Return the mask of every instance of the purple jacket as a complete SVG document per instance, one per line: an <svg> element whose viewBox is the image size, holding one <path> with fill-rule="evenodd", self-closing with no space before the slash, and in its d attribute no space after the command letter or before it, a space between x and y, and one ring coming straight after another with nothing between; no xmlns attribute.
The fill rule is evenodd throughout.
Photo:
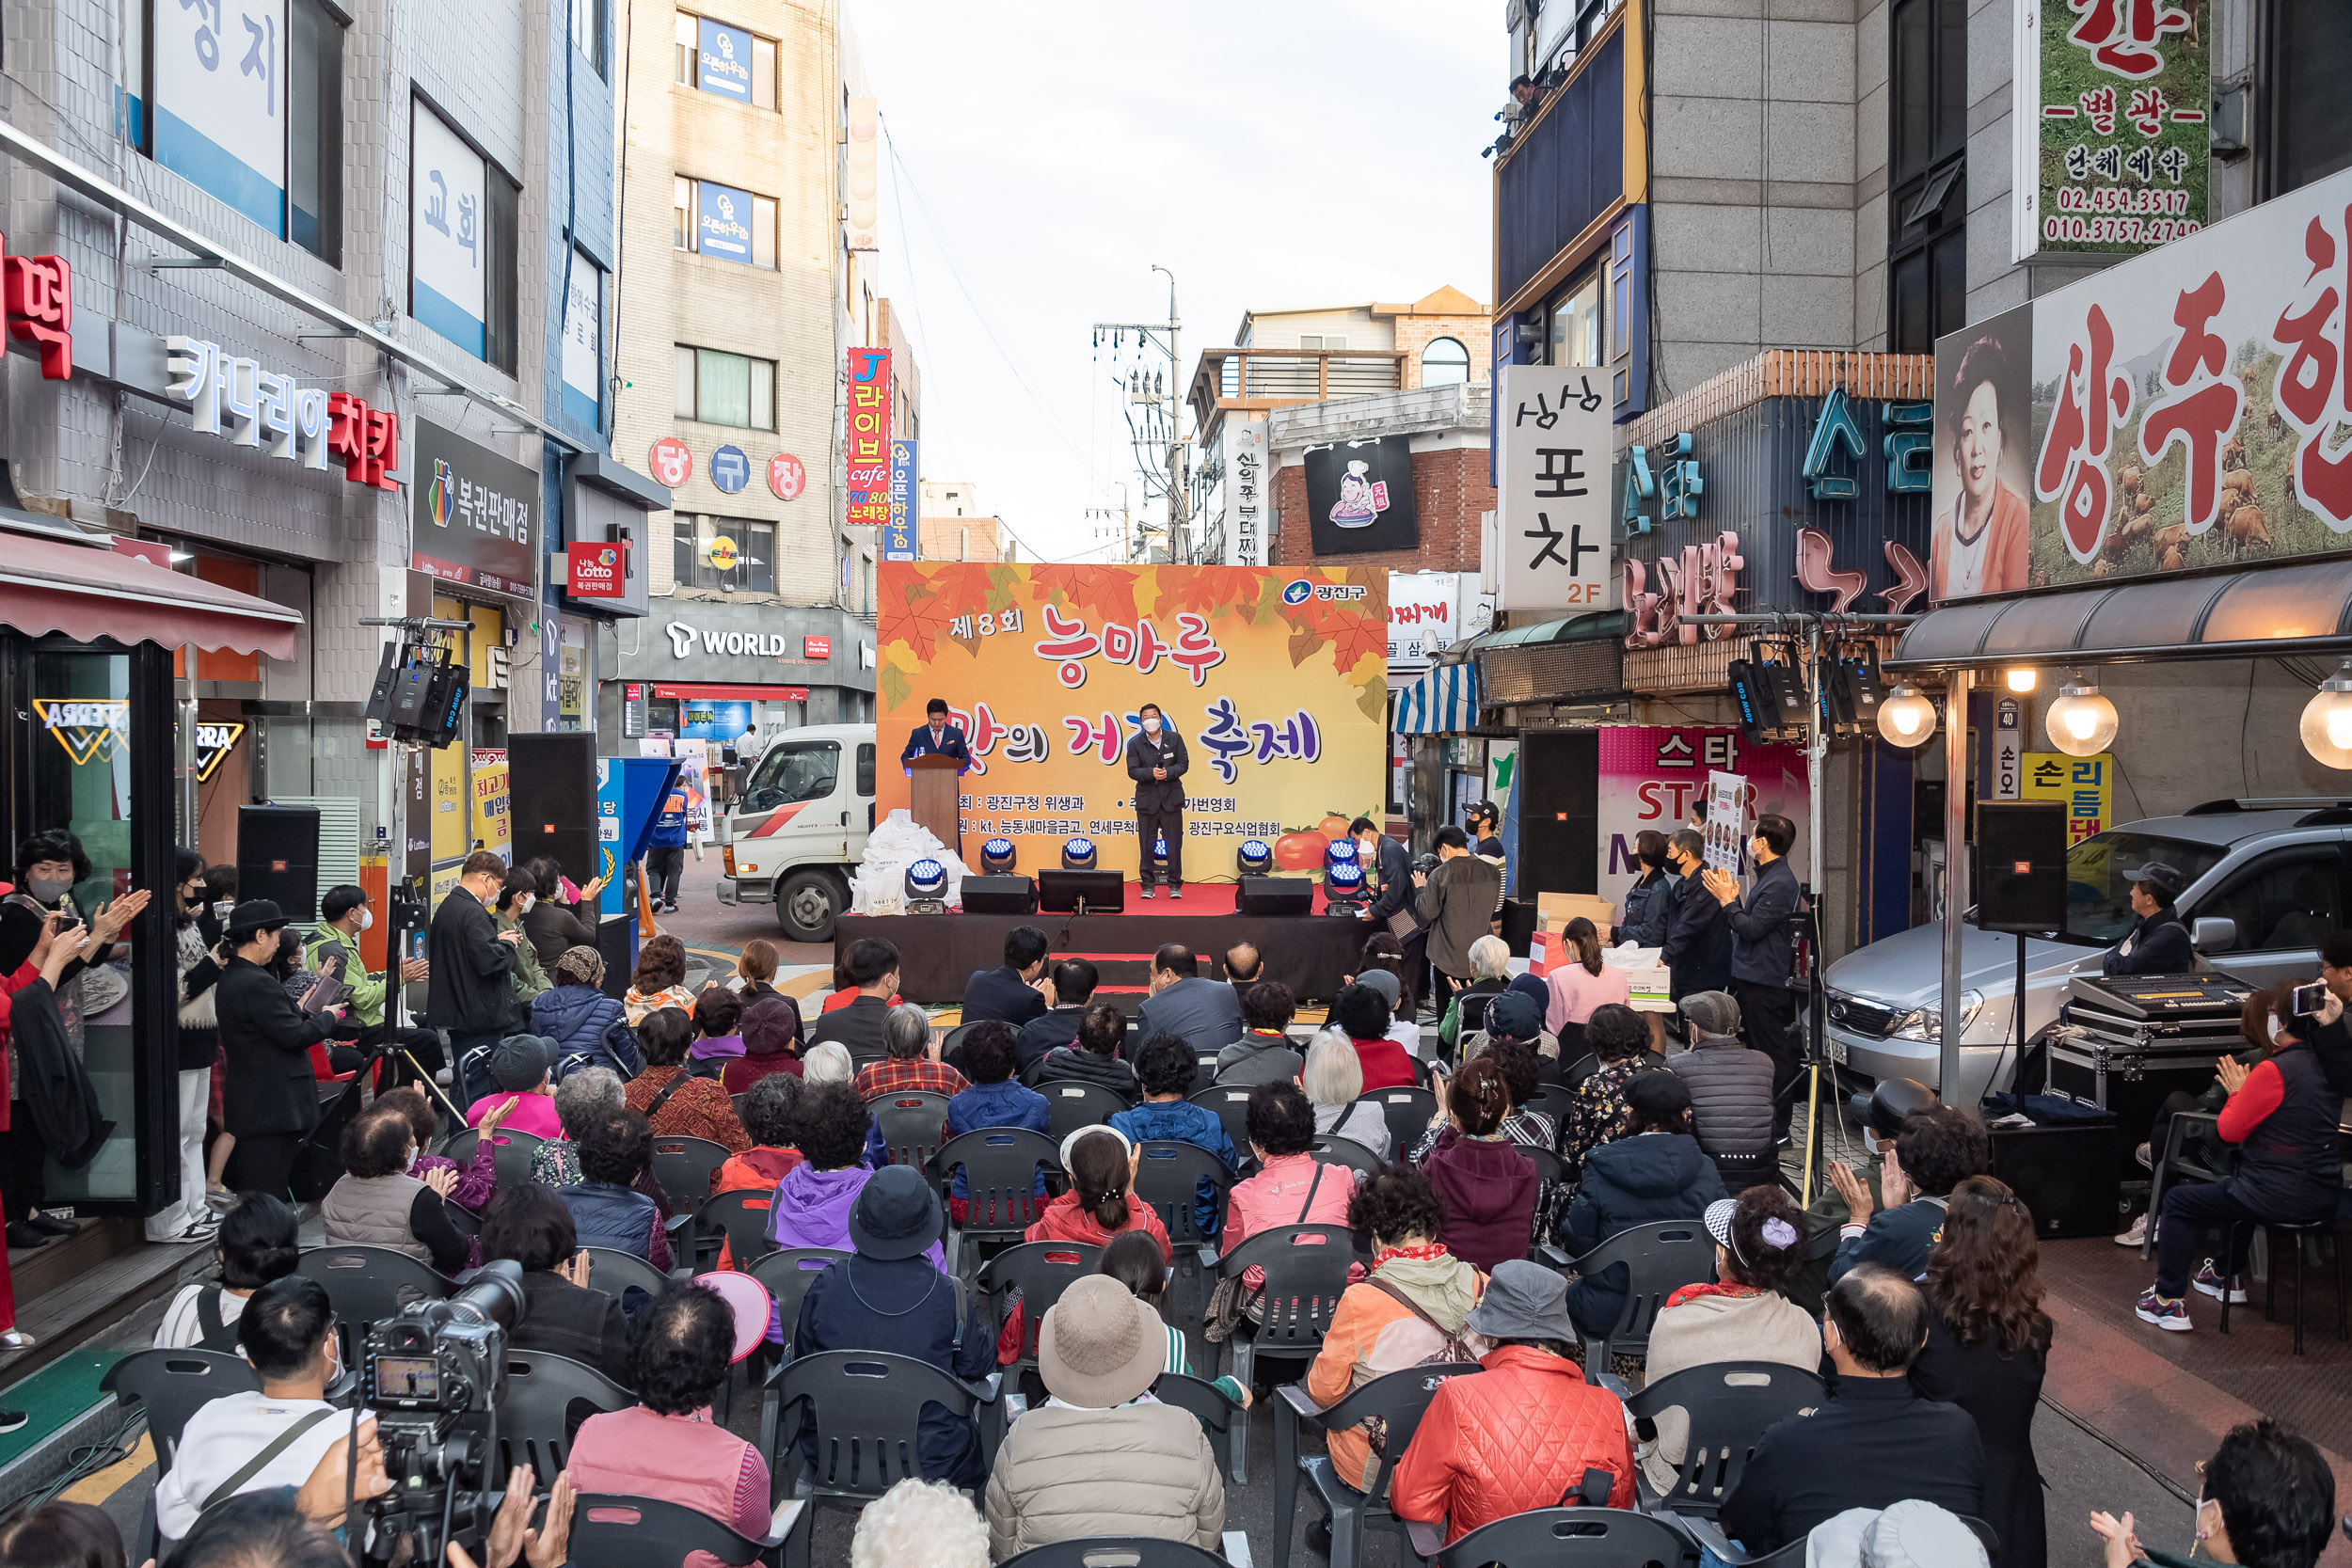
<svg viewBox="0 0 2352 1568"><path fill-rule="evenodd" d="M855 1251L847 1225L862 1188L874 1173L863 1165L823 1171L804 1163L787 1173L775 1191L767 1235L782 1248L821 1247ZM944 1272L944 1248L936 1240L923 1255Z"/></svg>
<svg viewBox="0 0 2352 1568"><path fill-rule="evenodd" d="M1534 1164L1510 1142L1470 1139L1449 1125L1422 1165L1443 1203L1445 1219L1438 1237L1454 1256L1489 1275L1501 1261L1526 1258L1531 1246L1537 1184Z"/></svg>
<svg viewBox="0 0 2352 1568"><path fill-rule="evenodd" d="M699 1037L692 1042L687 1054L691 1061L727 1060L741 1057L746 1053L745 1039L739 1035L731 1037Z"/></svg>

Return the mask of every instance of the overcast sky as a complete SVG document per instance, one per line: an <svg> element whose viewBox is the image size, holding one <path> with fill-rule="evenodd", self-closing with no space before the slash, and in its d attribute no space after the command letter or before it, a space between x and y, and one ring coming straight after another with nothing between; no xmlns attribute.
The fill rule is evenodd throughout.
<svg viewBox="0 0 2352 1568"><path fill-rule="evenodd" d="M1448 283L1490 305L1490 164L1481 160L1508 76L1502 0L1181 0L1174 4L1026 0L1008 7L943 0L844 0L887 132L882 207L884 284L911 323L923 381L923 475L973 481L983 505L1046 559L1117 559L1115 541L1092 537L1084 510L1140 499L1106 346L1097 359L1093 322L1165 320L1168 287L1154 262L1176 273L1185 383L1203 347L1231 346L1244 309L1412 300Z"/></svg>

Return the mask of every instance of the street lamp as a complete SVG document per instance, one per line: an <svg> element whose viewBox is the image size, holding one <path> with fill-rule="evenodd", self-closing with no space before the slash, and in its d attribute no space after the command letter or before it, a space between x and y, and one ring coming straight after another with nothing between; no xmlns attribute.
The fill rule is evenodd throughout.
<svg viewBox="0 0 2352 1568"><path fill-rule="evenodd" d="M2016 694L2031 693L2036 688L2038 673L2034 668L2027 666L2009 669L2005 674L2005 683L2008 690Z"/></svg>
<svg viewBox="0 0 2352 1568"><path fill-rule="evenodd" d="M1887 742L1908 749L1918 747L1930 737L1936 726L1933 704L1910 684L1898 684L1880 705L1876 721L1881 734Z"/></svg>
<svg viewBox="0 0 2352 1568"><path fill-rule="evenodd" d="M2309 754L2325 766L2336 768L2352 768L2352 659L2347 659L2331 677L2323 682L2304 709L2299 723L2300 737Z"/></svg>
<svg viewBox="0 0 2352 1568"><path fill-rule="evenodd" d="M2051 703L2045 717L2045 731L2050 741L2059 750L2074 756L2093 756L2105 751L2116 736L2120 721L2115 705L2100 692L2095 683L2077 674L2060 689L2058 698Z"/></svg>

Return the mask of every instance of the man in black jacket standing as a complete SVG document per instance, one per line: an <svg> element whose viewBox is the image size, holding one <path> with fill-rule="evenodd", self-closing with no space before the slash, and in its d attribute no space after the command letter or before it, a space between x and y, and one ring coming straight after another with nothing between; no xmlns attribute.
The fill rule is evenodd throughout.
<svg viewBox="0 0 2352 1568"><path fill-rule="evenodd" d="M288 921L276 901L260 899L239 903L231 912L221 945L230 951L215 987L217 1025L225 1059L223 1128L237 1140L225 1177L232 1190L262 1192L287 1198L293 1164L302 1139L320 1120L319 1092L309 1051L326 1037L341 1007L317 1015L307 1013L265 965L276 954Z"/></svg>
<svg viewBox="0 0 2352 1568"><path fill-rule="evenodd" d="M1706 889L1722 906L1731 938L1731 993L1738 1003L1749 1044L1771 1059L1774 1067L1774 1136L1781 1142L1788 1138L1796 1085L1803 1068L1801 1048L1791 1035L1797 1005L1788 984L1793 965L1793 925L1800 902L1799 883L1786 857L1794 841L1794 823L1783 815L1760 814L1748 847L1757 865L1755 884L1743 900L1736 879L1727 869L1710 868L1704 877Z"/></svg>
<svg viewBox="0 0 2352 1568"><path fill-rule="evenodd" d="M1686 828L1676 832L1668 840L1668 862L1679 878L1667 917L1661 945L1661 961L1670 971L1670 993L1675 1002L1697 991L1728 990L1730 975L1730 934L1720 900L1708 894L1701 879L1705 844L1699 832Z"/></svg>
<svg viewBox="0 0 2352 1568"><path fill-rule="evenodd" d="M1157 704L1145 703L1138 711L1142 730L1128 741L1125 755L1126 772L1135 784L1134 797L1138 831L1141 897L1154 897L1154 839L1164 837L1167 845L1165 874L1172 898L1182 898L1182 813L1187 800L1181 780L1189 764L1184 739L1169 726Z"/></svg>
<svg viewBox="0 0 2352 1568"><path fill-rule="evenodd" d="M459 879L434 912L428 933L429 983L427 1007L428 1022L449 1033L450 1050L468 1104L490 1093L494 1087L486 1068L487 1053L516 1027L518 1010L511 980L521 931L500 931L488 908L501 893L508 867L497 854L477 850L464 862Z"/></svg>

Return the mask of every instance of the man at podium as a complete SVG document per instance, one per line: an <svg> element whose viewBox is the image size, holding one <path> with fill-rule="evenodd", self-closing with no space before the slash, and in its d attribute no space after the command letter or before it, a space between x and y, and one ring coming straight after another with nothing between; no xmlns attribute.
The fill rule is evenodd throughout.
<svg viewBox="0 0 2352 1568"><path fill-rule="evenodd" d="M919 756L935 754L954 757L960 764L959 772L968 771L972 760L964 734L961 728L950 721L948 706L943 699L933 698L927 705L927 724L914 728L901 757L902 765Z"/></svg>

